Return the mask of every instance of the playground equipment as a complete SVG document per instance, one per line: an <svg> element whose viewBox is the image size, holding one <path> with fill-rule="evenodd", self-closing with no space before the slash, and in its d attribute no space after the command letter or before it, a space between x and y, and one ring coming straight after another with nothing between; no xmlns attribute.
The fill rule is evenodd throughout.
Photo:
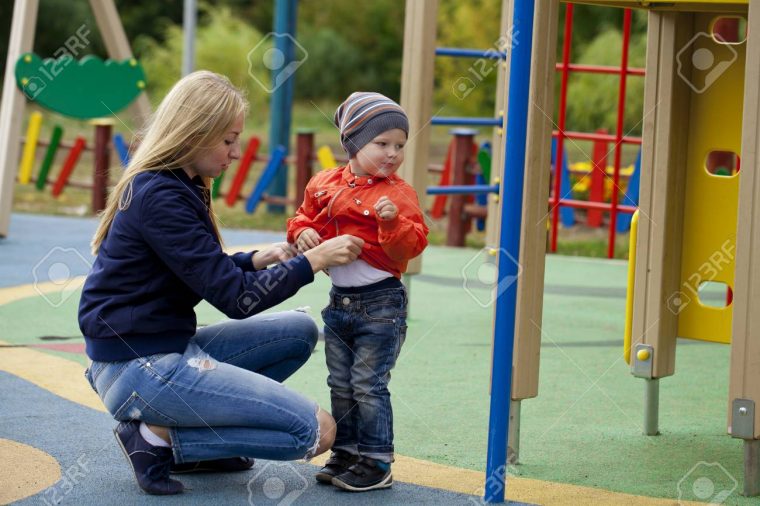
<svg viewBox="0 0 760 506"><path fill-rule="evenodd" d="M33 45L39 0L20 0L15 2L5 70L3 91L0 109L0 237L7 236L10 220L14 182L16 176L19 144L16 140L24 113L26 96L46 106L70 112L67 108L70 103L76 110L90 115L94 111L84 106L81 100L67 100L67 96L59 94L61 90L66 90L81 98L86 96L80 92L97 91L96 95L90 97L89 103L98 102L93 98L102 98L106 105L119 109L129 102L128 96L134 99L132 113L138 122L150 114L150 106L144 92L144 85L130 81L137 89L123 93L121 83L114 87L119 89L118 96L113 93L117 90L104 90L99 87L103 83L97 76L106 76L104 72L97 71L88 82L68 82L65 76L86 73L98 65L98 60L88 59L74 65L73 60L85 46L87 31L72 36L60 49L64 56L55 61L37 62L31 52ZM100 33L106 46L109 57L122 63L128 67L134 69L132 53L115 7L112 0L89 0ZM25 93L15 87L17 63L27 81L20 83ZM95 168L95 180L102 176L101 168ZM109 139L110 135L96 134L96 139ZM72 68L81 68L70 74ZM96 160L108 161L96 156ZM83 72L81 66L88 66ZM28 142L32 147L37 143Z"/></svg>
<svg viewBox="0 0 760 506"><path fill-rule="evenodd" d="M738 3L714 2L700 6L704 13L689 9L665 12L650 11L648 53L661 55L647 68L646 109L660 103L654 122L645 130L642 163L640 214L635 255L635 278L632 295L628 301L632 317L629 342L632 374L645 379L645 433L652 436L658 432L658 399L659 379L675 373L676 337L731 344L728 433L745 441L745 495L757 495L760 491L757 450L760 427L754 405L760 399L758 369L749 358L758 352L750 306L758 277L752 275L755 261L747 236L755 225L752 219L754 173L724 177L709 173L707 163L713 149L743 154L743 162L755 168L757 106L756 71L760 43L750 35L746 41L728 41L716 34L716 19L735 13L746 16L747 6ZM719 61L728 54L731 62L718 70L719 75L711 78L708 69L683 67L683 51L689 57L706 51ZM734 294L732 302L723 307L712 307L699 300L704 283L722 283ZM758 19L757 6L749 6L749 19ZM677 125L689 116L688 129ZM723 125L719 130L711 126L718 121Z"/></svg>
<svg viewBox="0 0 760 506"><path fill-rule="evenodd" d="M595 140L593 160L593 174L588 206L582 205L581 201L570 201L562 187L562 173L557 170L553 185L550 251L555 252L557 247L557 237L560 207L566 206L587 209L587 225L595 227L601 226L603 212L608 211L610 215L609 226L608 257L613 258L619 211L632 213L634 208L627 206L619 206L620 186L620 165L623 143L640 144L642 139L625 135L623 129L627 76L645 76L644 69L628 68L628 52L630 40L631 12L625 11L623 26L623 37L620 67L574 64L570 62L573 22L573 3L568 3L565 18L563 41L562 62L555 65L556 70L561 72L561 82L559 104L558 129L553 134L557 140L557 152L561 162L564 155L563 147L565 139ZM566 132L566 105L569 76L571 72L581 72L601 74L620 74L616 131L614 137L601 130L593 133ZM607 152L605 142L615 142L611 201L609 205L603 203L604 185L607 178L606 169Z"/></svg>
<svg viewBox="0 0 760 506"><path fill-rule="evenodd" d="M571 3L565 21L562 62L556 64L555 68L561 75L558 129L552 133L556 142L552 148L554 153L559 153L559 161L553 156L552 160L564 170L567 164L564 143L565 139L594 141L594 151L588 202L572 198L568 174L559 171L552 181L553 190L550 200L552 211L550 246L552 252L556 251L558 227L560 222L567 227L575 223L573 209L585 209L587 213L587 226L601 227L603 213L610 213L608 257L613 258L616 232L626 231L635 206L619 204L622 189L620 184L621 172L620 162L623 144L641 144L641 138L623 134L623 121L625 109L627 76L644 76L644 69L628 67L628 49L630 41L630 12L624 20L622 61L620 67L578 64L570 63L570 52L572 43L573 11ZM620 74L620 84L616 132L613 136L601 129L594 133L566 131L566 103L569 77L571 73ZM462 206L459 201L467 197L461 196L456 200L452 199L452 208L449 213L449 234L447 238L447 245L463 246L470 219L475 216L482 220L488 213L479 205L466 204ZM503 132L501 118L504 114L504 107L497 107L496 118L466 118L436 117L432 119L431 125L495 126L494 143ZM464 57L487 59L504 59L506 53L502 50L482 50L451 48L435 48L435 54L439 56ZM442 216L446 195L439 194L434 203L431 216L435 218ZM608 142L614 142L614 162L608 178L607 169ZM465 87L464 92L473 84L468 78L462 77L453 86ZM494 244L497 238L496 227L490 227L486 243ZM623 198L627 202L637 201L638 196L629 191ZM509 41L511 32L503 32L499 42ZM618 227L616 222L623 216L623 226ZM498 204L498 196L494 195L492 199L494 204ZM497 184L489 176L485 181ZM493 216L498 210L494 208L490 210ZM605 198L610 193L610 204ZM454 89L454 94L463 90ZM444 176L440 184L445 185Z"/></svg>
<svg viewBox="0 0 760 506"><path fill-rule="evenodd" d="M666 5L653 2L649 6L645 109L656 113L645 124L642 142L640 206L633 272L629 338L632 373L647 380L645 430L649 435L657 432L658 379L675 373L676 336L731 343L729 434L745 440L745 495L757 495L760 490L758 469L759 413L753 408L760 398L760 371L755 360L759 348L750 303L757 295L758 277L752 275L758 261L748 234L758 226L751 210L757 192L753 175L719 177L705 170L711 149L743 154L741 163L755 168L760 94L756 87L743 84L757 82L760 42L751 36L730 45L713 35L716 18L737 13L746 15L747 2L672 2ZM698 300L700 288L704 282L721 282L734 290L731 305L721 308L709 307ZM706 52L725 65L700 67L690 59ZM528 242L538 242L539 231L525 218L522 237ZM548 60L534 57L531 82L540 74L547 72ZM528 132L528 145L539 146L544 140L547 128ZM528 283L534 291L541 292L540 280L534 285L524 275L518 282L518 295ZM628 7L642 7L639 2L597 2L585 2ZM750 22L760 23L760 12L755 4L749 6ZM521 253L520 262L527 273L530 259ZM515 350L523 339L518 319ZM518 297L518 307L530 305L532 299ZM535 94L530 100L541 105L545 101ZM743 129L737 127L743 115ZM725 127L713 128L717 121ZM514 376L519 377L519 361Z"/></svg>
<svg viewBox="0 0 760 506"><path fill-rule="evenodd" d="M72 144L62 141L63 129L59 124L53 127L50 140L46 142L39 140L39 134L43 120L43 115L36 111L31 114L26 136L20 140L24 147L17 180L21 184L29 184L33 182L38 191L43 191L46 185L51 185L51 195L56 198L60 196L67 185L92 190L92 211L96 212L104 208L107 198L107 193L109 166L110 134L112 125L109 120L99 120L92 122L95 126L95 142L93 147L88 148L84 137L78 136ZM93 183L71 182L70 178L84 151L92 151L94 156ZM52 166L60 147L69 150L57 176L51 179ZM36 176L33 174L36 152L38 147L47 147ZM124 164L124 158L128 156L128 148L122 137L121 141L113 140Z"/></svg>
<svg viewBox="0 0 760 506"><path fill-rule="evenodd" d="M729 434L745 440L745 495L760 494L760 409L754 409L760 399L760 328L760 318L750 305L760 297L760 255L751 238L760 233L760 220L755 218L754 199L760 199L760 185L753 170L736 172L739 157L743 166L758 167L760 112L760 42L750 30L748 40L728 46L711 35L716 17L748 14L750 26L760 25L760 6L743 1L700 1L647 2L649 20L645 110L654 112L644 124L640 177L640 217L634 222L635 256L632 262L628 324L633 374L647 379L647 433L656 432L657 380L674 373L676 335L731 343ZM500 502L504 499L506 457L519 458L520 400L536 396L540 348L549 171L539 169L549 166L553 125L543 111L552 111L559 1L512 0L503 3L502 34L511 26L519 27L521 39L508 53L509 68L499 86L500 96L508 99L505 116L507 137L496 140L495 167L503 168L499 247L492 250L498 262L498 276L494 285L495 311L493 357L485 501ZM423 57L434 45L434 28L421 14L435 12L435 1L407 5L407 41L414 42L417 54L405 58L405 75L414 68L419 81L402 87L402 103L416 111L411 124L423 125L428 101L419 101L424 86L432 86L432 73ZM725 283L734 293L729 306L721 308L708 307L699 301L699 287L704 281ZM736 164L724 177L708 171L711 150L733 153ZM611 211L612 235L618 211L635 211L618 205L618 194L613 190L611 206L596 204L596 208ZM424 127L408 149L413 161L428 139ZM601 5L642 8L643 3L634 1L587 1ZM715 65L699 65L691 59L706 53L714 57ZM695 301L683 303L684 287L691 285ZM618 144L627 141L619 124L613 140ZM615 187L619 181L619 148L616 154ZM626 10L624 28L629 31L631 12ZM621 75L626 76L627 62L624 54ZM418 182L421 173L404 176ZM554 205L554 224L560 210ZM625 84L621 82L621 103Z"/></svg>
<svg viewBox="0 0 760 506"><path fill-rule="evenodd" d="M54 59L41 59L33 53L25 53L19 57L15 65L15 83L29 100L62 115L79 119L92 119L95 126L94 167L92 189L92 210L95 214L106 207L109 166L109 145L113 120L101 118L126 108L146 86L144 73L138 62L133 58L119 62L110 61L104 62L95 56L88 56L76 62L70 54ZM25 147L19 171L19 182L27 185L30 180L43 116L38 111L30 115ZM65 186L84 147L84 140L79 138L72 148L53 188L53 195L57 197ZM59 129L55 130L38 178L38 188L44 187L49 169L58 146L61 133Z"/></svg>

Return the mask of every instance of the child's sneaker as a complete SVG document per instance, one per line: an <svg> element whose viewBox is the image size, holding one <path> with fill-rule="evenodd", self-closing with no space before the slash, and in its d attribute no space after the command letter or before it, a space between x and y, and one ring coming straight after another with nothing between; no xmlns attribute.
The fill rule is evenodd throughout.
<svg viewBox="0 0 760 506"><path fill-rule="evenodd" d="M334 477L347 471L349 467L356 463L360 457L343 450L334 450L325 465L316 475L316 479L318 482L330 484Z"/></svg>
<svg viewBox="0 0 760 506"><path fill-rule="evenodd" d="M348 470L332 479L332 484L342 489L354 492L360 492L391 487L393 482L390 463L381 462L367 457L361 457L359 461L352 465Z"/></svg>

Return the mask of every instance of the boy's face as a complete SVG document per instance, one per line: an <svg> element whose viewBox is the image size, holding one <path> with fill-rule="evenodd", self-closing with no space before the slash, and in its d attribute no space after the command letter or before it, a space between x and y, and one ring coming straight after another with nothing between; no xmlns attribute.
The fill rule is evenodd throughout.
<svg viewBox="0 0 760 506"><path fill-rule="evenodd" d="M404 146L407 140L407 135L402 129L392 129L381 133L364 146L350 161L352 172L357 175L367 176L388 177L396 172L404 159Z"/></svg>

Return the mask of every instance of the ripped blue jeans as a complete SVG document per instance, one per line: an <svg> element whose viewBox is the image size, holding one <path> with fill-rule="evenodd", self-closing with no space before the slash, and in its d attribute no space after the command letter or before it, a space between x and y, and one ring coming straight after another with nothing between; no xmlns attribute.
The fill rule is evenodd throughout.
<svg viewBox="0 0 760 506"><path fill-rule="evenodd" d="M325 328L325 340L326 360L329 372L327 381L331 395L332 414L337 424L337 433L333 448L387 462L393 462L393 414L388 386L393 369L406 336L407 296L406 289L394 277L365 287L353 288L333 287L330 293L330 303L322 312Z"/></svg>
<svg viewBox="0 0 760 506"><path fill-rule="evenodd" d="M150 424L169 427L175 463L243 456L275 460L293 460L312 456L319 439L316 403L281 384L309 359L317 341L317 327L309 315L297 310L277 313L258 315L242 320L228 321L198 329L183 353L156 354L121 362L93 362L85 374L109 412L119 421L140 420Z"/></svg>

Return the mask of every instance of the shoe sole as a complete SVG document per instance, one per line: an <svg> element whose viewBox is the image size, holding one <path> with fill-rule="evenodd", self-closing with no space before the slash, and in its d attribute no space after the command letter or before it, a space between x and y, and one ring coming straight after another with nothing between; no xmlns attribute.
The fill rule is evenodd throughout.
<svg viewBox="0 0 760 506"><path fill-rule="evenodd" d="M150 495L174 495L178 494L183 491L181 490L175 494L154 494L146 491L139 485L139 481L135 470L131 460L128 453L121 440L117 432L117 428L114 428L112 432L113 432L119 446L124 454L129 465L132 470L139 489L144 493Z"/></svg>
<svg viewBox="0 0 760 506"><path fill-rule="evenodd" d="M331 475L326 473L318 472L315 476L317 482L327 484L331 484L334 477L334 475Z"/></svg>
<svg viewBox="0 0 760 506"><path fill-rule="evenodd" d="M378 483L367 487L354 487L346 483L334 478L331 483L338 488L352 492L362 492L380 489L390 488L393 483L392 474L389 474L385 479Z"/></svg>
<svg viewBox="0 0 760 506"><path fill-rule="evenodd" d="M205 467L201 467L195 468L191 470L170 470L170 474L178 474L178 475L195 473L200 474L228 473L237 473L246 471L250 471L253 467L252 465L250 468L240 469L222 469Z"/></svg>

